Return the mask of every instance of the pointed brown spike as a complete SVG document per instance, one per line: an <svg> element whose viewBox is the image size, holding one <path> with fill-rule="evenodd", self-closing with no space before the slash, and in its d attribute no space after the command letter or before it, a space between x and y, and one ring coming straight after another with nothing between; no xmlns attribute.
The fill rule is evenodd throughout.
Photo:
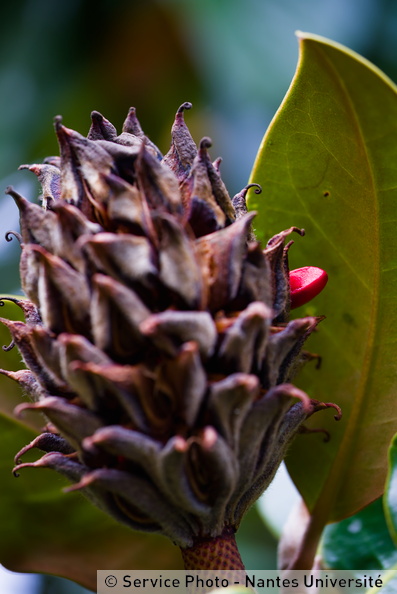
<svg viewBox="0 0 397 594"><path fill-rule="evenodd" d="M21 457L26 453L32 449L37 448L45 452L58 452L64 454L70 454L74 452L74 450L70 444L61 436L51 433L42 433L32 440L29 444L24 447L15 455L14 460L16 465L21 463Z"/></svg>
<svg viewBox="0 0 397 594"><path fill-rule="evenodd" d="M213 163L213 165L216 171L220 174L220 168L222 161L222 157L218 157Z"/></svg>
<svg viewBox="0 0 397 594"><path fill-rule="evenodd" d="M24 293L35 305L39 307L38 286L38 282L40 263L40 259L37 253L32 248L31 244L22 244L22 249L19 268L22 288Z"/></svg>
<svg viewBox="0 0 397 594"><path fill-rule="evenodd" d="M238 453L241 426L253 402L258 398L260 390L259 382L256 376L250 375L243 373L234 373L223 380L210 384L208 399L208 413L210 413L213 424L234 451Z"/></svg>
<svg viewBox="0 0 397 594"><path fill-rule="evenodd" d="M27 468L48 468L55 469L62 473L61 468L65 471L65 466L68 466L68 472L62 472L66 474L70 480L78 480L76 479L82 475L76 469L84 467L78 463L71 460L63 454L56 452L48 452L38 460L34 462L20 463L15 466L12 472L15 477L19 477L20 470Z"/></svg>
<svg viewBox="0 0 397 594"><path fill-rule="evenodd" d="M146 351L148 346L148 339L140 333L139 326L151 313L150 311L139 298L136 293L117 281L101 274L95 274L92 280L93 291L91 301L90 311L94 340L96 346L108 353L112 358L130 361L142 359L142 353Z"/></svg>
<svg viewBox="0 0 397 594"><path fill-rule="evenodd" d="M161 313L153 314L140 325L141 332L150 338L157 348L172 356L176 356L180 349L183 343L189 342L193 341L197 343L203 360L209 357L213 354L217 338L217 334L216 327L211 315L207 312L187 311L178 311L168 310Z"/></svg>
<svg viewBox="0 0 397 594"><path fill-rule="evenodd" d="M219 533L224 526L226 509L230 498L237 483L238 473L237 461L231 448L212 426L205 426L199 434L188 439L189 450L187 457L186 473L193 492L199 500L211 505L212 511L211 516L202 522L205 532Z"/></svg>
<svg viewBox="0 0 397 594"><path fill-rule="evenodd" d="M81 335L64 333L59 335L57 342L59 343L60 351L60 365L65 381L68 381L69 367L72 361L80 361L84 363L91 362L98 365L110 365L112 362L106 354L95 346L88 340Z"/></svg>
<svg viewBox="0 0 397 594"><path fill-rule="evenodd" d="M110 361L105 364L99 364L90 362L74 361L70 364L73 372L78 371L85 374L85 380L91 379L91 383L95 386L100 386L100 390L97 394L97 400L106 394L110 397L113 404L117 401L120 405L123 413L127 414L132 425L136 429L147 433L152 426L152 422L153 412L150 407L152 401L149 398L153 391L154 380L138 365L131 366L114 364Z"/></svg>
<svg viewBox="0 0 397 594"><path fill-rule="evenodd" d="M236 216L236 220L248 213L246 202L246 197L249 189L255 187L255 193L259 194L263 191L260 185L255 183L251 183L245 187L237 194L232 198L232 203ZM251 229L249 237L249 241L255 241L255 235Z"/></svg>
<svg viewBox="0 0 397 594"><path fill-rule="evenodd" d="M44 209L46 210L52 206L52 203L60 200L61 194L60 179L61 175L59 167L50 164L42 163L44 164L23 165L19 166L19 170L27 169L36 175L42 188L42 204Z"/></svg>
<svg viewBox="0 0 397 594"><path fill-rule="evenodd" d="M139 432L122 427L118 425L104 427L98 430L90 437L85 438L83 442L83 447L88 449L94 445L110 453L118 456L122 456L138 464L144 468L149 468L150 473L157 474L158 470L158 466L157 457L161 450L162 445L150 437Z"/></svg>
<svg viewBox="0 0 397 594"><path fill-rule="evenodd" d="M81 443L84 438L91 435L103 425L98 416L88 410L70 403L63 398L48 396L34 403L22 403L15 408L15 413L18 418L25 410L33 410L43 412L50 420L59 429L61 433L76 450L81 450Z"/></svg>
<svg viewBox="0 0 397 594"><path fill-rule="evenodd" d="M204 137L201 141L199 146L198 157L202 162L206 168L209 181L211 185L213 195L217 203L226 216L226 224L229 224L235 220L235 212L228 192L225 185L220 176L218 171L215 168L208 154L208 149L212 146L212 142L210 138Z"/></svg>
<svg viewBox="0 0 397 594"><path fill-rule="evenodd" d="M91 117L92 123L90 129L88 133L87 138L91 140L100 140L98 139L114 141L117 136L117 131L114 125L108 120L99 112L95 110L91 112Z"/></svg>
<svg viewBox="0 0 397 594"><path fill-rule="evenodd" d="M50 332L42 326L37 326L31 329L31 337L32 345L43 368L51 378L53 383L58 389L52 393L58 394L59 392L63 393L70 392L70 388L64 379L60 361L60 345L54 334Z"/></svg>
<svg viewBox="0 0 397 594"><path fill-rule="evenodd" d="M156 298L156 294L158 270L155 251L146 237L126 234L99 233L86 241L83 249L96 271L106 274L131 288L146 302L149 307L154 306L153 302Z"/></svg>
<svg viewBox="0 0 397 594"><path fill-rule="evenodd" d="M225 333L218 351L219 364L224 373L240 372L247 373L258 373L262 366L266 350L269 324L272 317L272 311L264 303L258 302L252 302L247 308L240 313L233 324L229 327Z"/></svg>
<svg viewBox="0 0 397 594"><path fill-rule="evenodd" d="M148 206L145 198L143 194L137 187L130 184L118 176L111 174L105 177L109 187L108 214L110 221L117 227L125 228L130 232L137 235L145 235L151 239L153 243L156 243L155 233Z"/></svg>
<svg viewBox="0 0 397 594"><path fill-rule="evenodd" d="M56 333L67 331L72 332L76 331L89 332L89 309L90 297L88 285L85 276L75 270L60 258L51 254L40 246L33 245L29 248L39 256L39 270L38 296L44 324L47 328Z"/></svg>
<svg viewBox="0 0 397 594"><path fill-rule="evenodd" d="M172 143L170 149L163 159L163 163L167 164L175 174L178 179L179 183L182 183L189 173L192 165L197 154L197 147L184 120L184 110L192 108L192 103L186 102L181 105L176 114L171 132L172 138Z"/></svg>
<svg viewBox="0 0 397 594"><path fill-rule="evenodd" d="M181 198L178 181L168 167L162 164L150 154L143 143L136 162L136 170L138 185L145 197L150 209L154 210L158 209L176 215L182 212L182 207Z"/></svg>
<svg viewBox="0 0 397 594"><path fill-rule="evenodd" d="M80 170L80 164L71 146L71 135L72 131L62 125L62 120L61 116L57 116L54 121L60 150L61 188L61 199L77 206L83 211L90 220L94 220L93 208L87 196Z"/></svg>
<svg viewBox="0 0 397 594"><path fill-rule="evenodd" d="M41 385L45 388L47 392L56 391L57 387L48 372L43 366L35 349L31 336L32 330L27 324L17 321L10 321L0 317L0 323L7 327L11 334L19 350L25 364L35 375Z"/></svg>
<svg viewBox="0 0 397 594"><path fill-rule="evenodd" d="M190 527L188 521L181 512L175 514L174 509L166 498L164 498L152 480L144 475L136 475L115 469L107 468L101 468L84 475L80 482L67 489L68 493L73 490L90 488L99 493L108 493L113 495L112 499L118 503L120 512L124 512L126 516L125 522L131 524L137 529L144 529L148 531L159 531L168 536L175 539L176 543L182 546L188 546L192 543Z"/></svg>
<svg viewBox="0 0 397 594"><path fill-rule="evenodd" d="M145 142L150 151L157 160L162 160L162 155L160 151L156 145L145 135L142 129L138 119L136 115L136 111L135 107L130 107L126 120L124 122L122 130L123 134L119 136L117 142L123 143L123 137L127 134L135 136Z"/></svg>
<svg viewBox="0 0 397 594"><path fill-rule="evenodd" d="M176 425L180 423L189 427L193 427L205 394L207 387L207 377L201 362L200 356L197 343L193 342L188 342L183 344L179 353L175 358L169 359L165 359L158 369L155 390L159 392L163 395L167 395L174 408L173 415Z"/></svg>
<svg viewBox="0 0 397 594"><path fill-rule="evenodd" d="M83 477L87 476L90 470L88 467L66 455L58 452L49 452L35 462L25 463L16 466L13 470L14 475L17 476L19 471L24 468L49 468L54 470L66 477L69 481L74 482L82 481ZM108 492L87 486L83 492L88 499L101 510L106 512L118 522L126 524L134 529L141 527L127 516L116 502L114 496ZM73 490L72 486L69 490ZM65 492L69 489L65 488Z"/></svg>
<svg viewBox="0 0 397 594"><path fill-rule="evenodd" d="M187 478L186 473L186 467L189 461L188 456L189 445L185 439L179 435L170 438L167 442L165 446L159 454L159 472L160 488L172 502L174 506L188 512L199 519L201 524L203 520L211 517L211 505L203 501L197 496Z"/></svg>
<svg viewBox="0 0 397 594"><path fill-rule="evenodd" d="M315 329L321 319L313 317L307 317L303 318L299 318L288 323L286 327L275 333L270 334L268 341L268 346L263 368L261 373L263 385L267 387L286 382L291 380L300 362L299 354L302 349L304 343L308 337Z"/></svg>
<svg viewBox="0 0 397 594"><path fill-rule="evenodd" d="M41 323L41 317L38 309L36 305L28 299L24 298L19 299L10 297L0 297L0 307L3 307L5 305L4 301L9 301L15 303L23 311L26 324L34 326Z"/></svg>
<svg viewBox="0 0 397 594"><path fill-rule="evenodd" d="M240 463L246 470L249 481L244 483L240 481L239 487L234 494L233 513L237 526L243 515L252 504L269 485L292 440L298 432L301 425L312 413L312 406L310 398L303 392L290 384L283 384L273 388L258 401L246 419L243 427ZM249 443L252 447L250 451L246 450ZM294 399L298 399L298 403L293 403Z"/></svg>
<svg viewBox="0 0 397 594"><path fill-rule="evenodd" d="M89 190L88 199L91 194L94 201L100 204L105 203L108 193L108 188L103 177L111 172L113 165L113 161L112 157L99 141L94 141L87 138L72 130L66 129L66 136L80 176L83 183Z"/></svg>
<svg viewBox="0 0 397 594"><path fill-rule="evenodd" d="M69 364L68 371L68 383L72 389L77 393L81 402L91 411L100 415L110 404L113 394L109 391L108 387L100 376L90 373L86 368L87 364L80 361L73 361ZM108 415L107 421L110 421L110 415ZM117 418L120 418L117 413Z"/></svg>
<svg viewBox="0 0 397 594"><path fill-rule="evenodd" d="M20 214L20 221L22 240L24 244L32 243L39 244L46 249L51 251L53 244L52 235L54 227L56 224L56 216L51 212L46 211L38 205L28 201L11 187L7 187L6 193L12 196L18 207Z"/></svg>
<svg viewBox="0 0 397 594"><path fill-rule="evenodd" d="M246 258L244 262L241 281L234 306L236 310L240 310L247 306L254 301L260 301L266 304L272 304L272 288L270 271L270 267L259 243L255 242L248 244L248 248Z"/></svg>
<svg viewBox="0 0 397 594"><path fill-rule="evenodd" d="M123 132L126 132L142 138L144 134L138 119L136 115L136 107L130 107L122 128Z"/></svg>
<svg viewBox="0 0 397 594"><path fill-rule="evenodd" d="M208 288L208 305L211 311L217 311L228 306L237 295L242 276L243 264L247 251L247 239L251 223L256 213L252 212L246 215L227 227L211 234L200 238L196 242L197 251L201 258L202 272Z"/></svg>
<svg viewBox="0 0 397 594"><path fill-rule="evenodd" d="M160 242L159 248L160 280L165 287L178 297L183 305L183 309L202 309L204 301L203 287L202 278L199 261L194 250L194 245L185 232L183 228L174 217L164 214L157 216L155 220Z"/></svg>
<svg viewBox="0 0 397 594"><path fill-rule="evenodd" d="M190 225L196 237L199 237L213 232L224 227L227 222L227 218L226 214L218 203L214 194L207 166L209 159L206 149L211 143L210 139L204 137L200 144L200 148L193 162L188 176L181 184L181 193L184 209ZM202 159L204 153L207 159Z"/></svg>
<svg viewBox="0 0 397 594"><path fill-rule="evenodd" d="M306 233L304 230L297 227L291 227L274 236L269 240L264 251L265 256L270 266L271 274L271 282L273 295L274 323L281 323L288 320L290 308L290 287L289 278L288 249L285 249L285 240L291 233L295 232L302 236ZM291 243L289 243L288 248L290 247Z"/></svg>
<svg viewBox="0 0 397 594"><path fill-rule="evenodd" d="M76 206L67 203L63 201L59 201L53 206L53 210L57 216L57 223L54 227L52 235L53 243L53 254L61 258L79 272L86 274L86 262L83 255L79 241L79 237L95 235L103 230L100 225L89 221Z"/></svg>
<svg viewBox="0 0 397 594"><path fill-rule="evenodd" d="M14 372L0 369L0 374L1 374L17 382L25 393L34 401L37 401L42 398L48 396L48 392L41 386L34 374L30 371L25 369Z"/></svg>

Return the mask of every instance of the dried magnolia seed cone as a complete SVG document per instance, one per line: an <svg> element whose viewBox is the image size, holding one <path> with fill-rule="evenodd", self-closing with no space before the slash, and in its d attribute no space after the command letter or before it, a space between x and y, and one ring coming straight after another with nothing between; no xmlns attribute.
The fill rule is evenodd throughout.
<svg viewBox="0 0 397 594"><path fill-rule="evenodd" d="M207 538L197 539L193 546L182 550L184 565L186 570L220 570L223 572L245 570L236 542L234 530L227 526L221 534L213 538Z"/></svg>
<svg viewBox="0 0 397 594"><path fill-rule="evenodd" d="M10 187L7 191L20 210L21 280L26 299L16 301L25 314L25 323L3 320L22 356L27 369L14 373L2 371L20 384L30 400L17 407L17 416L27 409L39 411L47 421L46 429L16 455L15 475L27 467L52 468L65 476L72 483L68 490L79 490L102 510L133 529L164 534L183 549L188 566L199 564L210 541L221 547L220 562L241 567L233 539L244 513L267 487L292 440L308 416L329 405L315 401L291 384L294 374L309 357L301 348L320 320L306 317L289 321L290 295L287 240L291 233L304 233L294 227L281 232L262 247L254 238L251 226L255 213L248 213L245 204L246 188L231 199L221 177L218 160L212 162L208 137L196 145L184 121L184 111L192 106L186 102L178 109L171 133L171 149L164 155L144 134L132 107L120 132L98 112L93 112L88 137L66 127L59 116L54 123L61 155L27 167L37 176L42 188L42 205L31 203ZM45 452L36 462L22 462L22 456L33 447Z"/></svg>

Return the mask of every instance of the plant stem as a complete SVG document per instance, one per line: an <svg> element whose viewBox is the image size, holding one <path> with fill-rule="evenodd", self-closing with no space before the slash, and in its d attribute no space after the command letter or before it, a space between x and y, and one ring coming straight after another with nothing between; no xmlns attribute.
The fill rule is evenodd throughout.
<svg viewBox="0 0 397 594"><path fill-rule="evenodd" d="M313 567L317 550L325 525L323 519L315 515L312 515L307 526L298 551L289 568L293 570L311 570Z"/></svg>

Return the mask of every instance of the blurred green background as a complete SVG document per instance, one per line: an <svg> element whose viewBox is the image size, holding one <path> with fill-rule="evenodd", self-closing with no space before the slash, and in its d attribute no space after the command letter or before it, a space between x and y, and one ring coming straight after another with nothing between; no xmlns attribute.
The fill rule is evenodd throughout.
<svg viewBox="0 0 397 594"><path fill-rule="evenodd" d="M10 183L31 200L40 192L33 174L16 171L20 164L37 162L58 151L52 123L54 115L62 114L65 124L83 133L89 130L91 109L99 110L120 129L129 107L134 104L144 130L164 152L168 150L171 126L176 108L186 100L193 102L193 109L185 115L196 141L208 134L213 140L212 157L223 156L222 174L232 195L246 185L262 136L288 88L296 66L298 49L294 31L298 29L322 35L349 46L372 61L397 81L397 2L393 0L118 0L70 0L64 1L23 0L13 3L3 3L0 12L0 179L4 188ZM251 568L273 568L275 561L275 540L260 523L254 511L243 526L240 538L244 557L252 560ZM17 242L0 241L0 292L19 292ZM47 577L35 580L22 592L56 594L83 592L80 588L67 582ZM18 229L18 217L13 201L5 195L0 201L0 238L9 229ZM3 594L18 594L16 583L0 589Z"/></svg>

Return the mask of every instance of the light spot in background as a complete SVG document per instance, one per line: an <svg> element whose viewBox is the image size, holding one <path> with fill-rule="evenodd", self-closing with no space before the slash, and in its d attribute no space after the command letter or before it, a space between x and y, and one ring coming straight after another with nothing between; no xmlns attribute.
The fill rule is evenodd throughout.
<svg viewBox="0 0 397 594"><path fill-rule="evenodd" d="M281 535L284 525L292 509L298 502L301 498L299 493L293 483L287 471L284 463L282 463L278 470L274 479L268 488L258 501L258 509L266 524L278 537Z"/></svg>
<svg viewBox="0 0 397 594"><path fill-rule="evenodd" d="M40 594L40 577L33 574L23 574L11 572L0 565L0 590L1 594Z"/></svg>
<svg viewBox="0 0 397 594"><path fill-rule="evenodd" d="M32 182L26 181L21 182L21 174L16 173L0 180L0 266L10 258L19 258L20 250L16 238L9 242L5 241L5 233L10 230L19 232L20 228L19 221L19 212L11 196L5 195L4 192L7 186L12 185L21 194L26 198L31 201L35 190L35 179L33 178Z"/></svg>
<svg viewBox="0 0 397 594"><path fill-rule="evenodd" d="M347 529L349 533L355 534L359 533L362 529L362 522L360 519L356 518L348 525Z"/></svg>

